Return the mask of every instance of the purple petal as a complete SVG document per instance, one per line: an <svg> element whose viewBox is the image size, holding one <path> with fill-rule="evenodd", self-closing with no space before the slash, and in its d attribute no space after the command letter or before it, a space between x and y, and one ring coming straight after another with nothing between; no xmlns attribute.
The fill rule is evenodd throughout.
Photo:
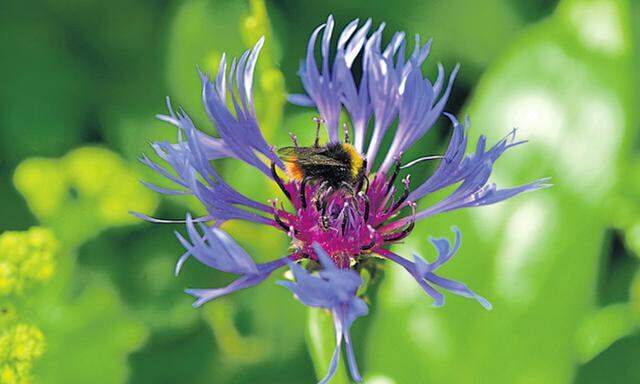
<svg viewBox="0 0 640 384"><path fill-rule="evenodd" d="M245 274L230 284L223 288L209 289L188 289L185 292L193 296L197 299L193 304L194 307L198 307L207 302L215 299L246 288L254 286L265 280L275 270L286 264L289 259L289 256L278 259L271 262L257 265L258 272L254 274Z"/></svg>
<svg viewBox="0 0 640 384"><path fill-rule="evenodd" d="M296 282L278 280L278 284L290 290L300 302L309 306L330 309L333 315L336 334L336 345L327 376L321 382L326 383L334 376L338 362L343 336L347 345L347 353L350 369L353 379L359 382L361 378L353 352L350 339L349 329L354 320L368 313L368 308L365 302L355 294L362 283L362 279L354 270L338 268L327 253L315 242L313 248L323 268L319 273L313 274L307 271L295 262L288 262Z"/></svg>
<svg viewBox="0 0 640 384"><path fill-rule="evenodd" d="M486 309L491 310L491 305L486 299L481 296L476 294L464 284L435 275L433 272L445 263L450 260L460 247L461 239L460 231L455 227L451 228L455 235L455 243L453 247L446 238L430 238L431 242L438 252L438 257L435 262L430 264L418 255L414 253L414 263L394 253L384 249L378 251L381 255L399 264L411 274L421 286L434 300L434 306L440 306L444 304L444 296L428 283L434 284L442 288L455 294L470 298L474 298Z"/></svg>

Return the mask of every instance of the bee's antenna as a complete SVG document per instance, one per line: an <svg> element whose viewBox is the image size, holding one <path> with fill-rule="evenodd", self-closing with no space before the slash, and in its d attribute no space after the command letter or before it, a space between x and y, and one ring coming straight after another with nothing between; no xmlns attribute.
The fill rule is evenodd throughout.
<svg viewBox="0 0 640 384"><path fill-rule="evenodd" d="M435 156L428 156L419 158L399 167L399 169L406 169L411 167L421 162L426 161L441 159L443 159L448 162L448 160L445 156L437 155Z"/></svg>
<svg viewBox="0 0 640 384"><path fill-rule="evenodd" d="M313 120L316 124L316 134L315 138L314 147L319 147L319 135L321 124L325 121L320 117L316 117L318 116L314 117L313 116Z"/></svg>
<svg viewBox="0 0 640 384"><path fill-rule="evenodd" d="M346 121L344 124L343 122L344 139L345 143L349 144L350 142L349 132L348 127Z"/></svg>
<svg viewBox="0 0 640 384"><path fill-rule="evenodd" d="M297 138L297 136L291 132L289 132L289 135L295 147L297 147L299 146Z"/></svg>

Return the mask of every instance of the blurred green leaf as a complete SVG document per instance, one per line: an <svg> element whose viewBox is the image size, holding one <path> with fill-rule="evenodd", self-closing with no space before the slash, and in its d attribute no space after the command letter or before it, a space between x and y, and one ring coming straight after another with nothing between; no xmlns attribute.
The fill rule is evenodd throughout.
<svg viewBox="0 0 640 384"><path fill-rule="evenodd" d="M224 51L231 57L239 55L246 47L243 41L239 21L248 11L248 4L242 1L230 2L219 0L195 0L182 3L178 9L173 20L170 34L166 60L167 80L171 90L172 100L178 105L182 105L198 125L200 129L210 130L202 103L201 96L201 82L196 69L196 65L204 72L215 73Z"/></svg>
<svg viewBox="0 0 640 384"><path fill-rule="evenodd" d="M603 353L600 354L580 369L573 382L576 384L597 384L606 383L627 384L638 383L640 380L640 372L637 368L637 352L640 348L640 336L638 335L632 337L628 337L616 342Z"/></svg>
<svg viewBox="0 0 640 384"><path fill-rule="evenodd" d="M40 155L58 155L81 142L83 122L88 118L89 103L91 99L90 86L87 71L76 59L72 51L68 49L64 32L60 27L45 17L39 7L32 7L20 2L7 2L0 13L0 33L3 37L3 46L6 53L0 61L0 72L5 74L0 92L2 104L0 116L0 138L1 158L14 163L27 156ZM22 17L11 17L17 12Z"/></svg>
<svg viewBox="0 0 640 384"><path fill-rule="evenodd" d="M459 225L464 235L462 248L445 275L462 281L494 303L494 311L486 313L474 303L448 294L445 308L435 309L428 307L430 301L406 273L392 267L388 282L381 289L379 315L370 333L368 360L370 374L383 373L397 383L424 381L443 383L475 382L510 383L562 383L571 381L576 360L574 337L577 327L594 305L594 285L608 217L601 201L612 194L623 168L617 165L627 160L635 105L629 79L634 77L630 61L629 12L626 1L564 1L552 17L529 30L517 40L482 78L469 107L474 135L487 134L491 144L516 126L519 138L531 140L529 144L510 151L496 166L493 180L504 187L551 175L554 188L524 196L496 206L446 214L418 225L410 241L401 248L403 255L416 248L426 256L434 253L426 241L426 234L446 235L450 224Z"/></svg>
<svg viewBox="0 0 640 384"><path fill-rule="evenodd" d="M631 285L630 292L630 303L632 315L635 321L636 321L636 325L640 326L640 270L636 275Z"/></svg>
<svg viewBox="0 0 640 384"><path fill-rule="evenodd" d="M82 246L78 251L78 263L82 266L105 272L117 287L123 300L137 318L145 323L153 332L172 332L177 336L192 329L200 318L199 312L191 307L192 298L183 292L183 279L176 278L174 271L176 262L183 249L175 237L173 230L182 228L147 224L133 232L121 230L108 232Z"/></svg>
<svg viewBox="0 0 640 384"><path fill-rule="evenodd" d="M126 358L127 354L141 346L148 334L140 321L134 318L123 306L113 286L103 278L87 271L77 271L84 275L83 282L76 290L77 294L72 297L59 297L46 293L35 299L29 311L25 311L25 318L31 319L42 328L47 340L47 351L38 363L35 370L36 375L46 379L46 383L67 383L71 382L98 383L116 383L125 381L128 371Z"/></svg>
<svg viewBox="0 0 640 384"><path fill-rule="evenodd" d="M586 318L577 331L576 336L577 347L576 352L578 361L581 363L587 362L609 347L616 341L630 334L635 327L628 304L614 304L598 310Z"/></svg>

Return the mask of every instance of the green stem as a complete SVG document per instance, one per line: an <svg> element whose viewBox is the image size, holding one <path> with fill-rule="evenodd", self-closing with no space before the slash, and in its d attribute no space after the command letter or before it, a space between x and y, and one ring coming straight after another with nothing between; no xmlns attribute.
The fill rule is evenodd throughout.
<svg viewBox="0 0 640 384"><path fill-rule="evenodd" d="M319 381L326 376L336 343L335 336L335 332L331 315L326 310L315 308L308 309L307 318L306 337L308 349ZM331 384L347 384L351 383L344 365L344 359L341 358L335 375L331 381Z"/></svg>

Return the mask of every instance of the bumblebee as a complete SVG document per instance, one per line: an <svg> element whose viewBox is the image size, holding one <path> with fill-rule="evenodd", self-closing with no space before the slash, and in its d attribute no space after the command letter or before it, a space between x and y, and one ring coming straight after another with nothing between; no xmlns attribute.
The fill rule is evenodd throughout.
<svg viewBox="0 0 640 384"><path fill-rule="evenodd" d="M318 118L313 118L317 125L314 145L309 147L299 146L295 135L290 134L294 145L278 149L277 153L280 159L284 162L288 176L301 184L300 190L304 191L308 182L320 184L313 196L318 208L326 204L326 200L333 192L344 191L350 196L354 196L365 187L365 195L369 185L369 181L367 177L367 161L349 142L348 127L344 124L344 143L330 143L321 147L319 143L319 131L322 121ZM390 190L401 169L405 169L424 161L444 158L444 156L427 156L415 160L402 167L398 158L387 188L387 194ZM273 177L287 197L291 199L289 192L284 186L276 171L274 162L271 167ZM303 207L306 207L306 194L302 193L301 198ZM403 201L408 195L408 189L400 200Z"/></svg>
<svg viewBox="0 0 640 384"><path fill-rule="evenodd" d="M286 147L278 149L277 154L285 164L287 173L290 178L306 185L308 182L319 183L319 187L316 195L323 194L333 191L343 190L352 195L361 189L366 179L367 162L349 142L348 129L344 126L345 138L345 143L330 143L321 147L318 136L321 120L316 119L317 127L315 144L310 147L297 146L297 141L293 135L294 146Z"/></svg>

